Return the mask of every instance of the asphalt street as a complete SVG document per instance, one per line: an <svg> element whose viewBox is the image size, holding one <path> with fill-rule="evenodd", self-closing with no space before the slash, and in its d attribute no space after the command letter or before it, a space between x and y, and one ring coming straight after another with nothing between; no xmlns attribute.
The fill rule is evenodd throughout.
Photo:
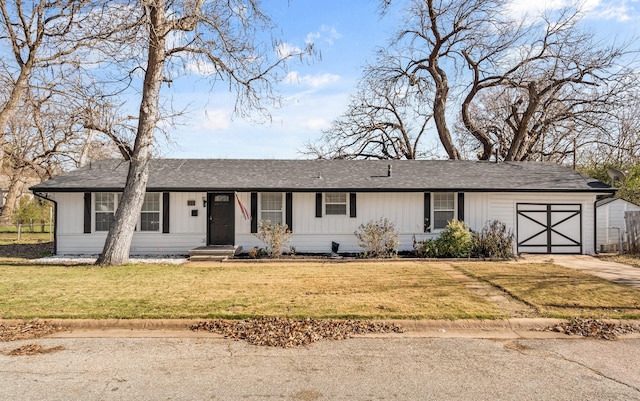
<svg viewBox="0 0 640 401"><path fill-rule="evenodd" d="M253 346L243 342L210 337L126 338L51 338L0 343L0 400L332 400L640 400L640 368L637 363L640 352L640 339L634 338L609 341L571 337L565 339L479 338L429 338L394 335L383 338L377 337L356 338L342 341L323 341L307 347L288 349ZM55 352L26 356L7 356L8 352L24 345L36 343L44 348L63 347Z"/></svg>

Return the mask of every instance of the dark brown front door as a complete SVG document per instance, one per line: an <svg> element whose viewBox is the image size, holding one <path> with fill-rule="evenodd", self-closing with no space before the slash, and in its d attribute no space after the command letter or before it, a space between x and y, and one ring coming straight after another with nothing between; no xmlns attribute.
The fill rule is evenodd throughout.
<svg viewBox="0 0 640 401"><path fill-rule="evenodd" d="M235 210L234 193L209 193L207 198L209 223L208 230L208 245L234 245L235 230L234 225L235 218L234 213Z"/></svg>

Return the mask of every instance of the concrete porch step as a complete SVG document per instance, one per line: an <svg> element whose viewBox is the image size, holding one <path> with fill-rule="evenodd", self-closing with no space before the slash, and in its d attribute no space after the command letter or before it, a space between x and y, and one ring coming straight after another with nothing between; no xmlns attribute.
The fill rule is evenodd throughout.
<svg viewBox="0 0 640 401"><path fill-rule="evenodd" d="M242 251L242 246L224 245L222 246L204 246L192 249L189 252L189 260L194 261L220 261L224 260L231 259Z"/></svg>

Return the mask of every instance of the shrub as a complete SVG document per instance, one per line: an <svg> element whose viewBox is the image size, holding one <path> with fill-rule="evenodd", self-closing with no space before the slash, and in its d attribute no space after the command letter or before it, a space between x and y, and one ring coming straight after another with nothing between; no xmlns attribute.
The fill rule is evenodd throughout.
<svg viewBox="0 0 640 401"><path fill-rule="evenodd" d="M454 219L449 222L438 238L419 241L414 240L414 251L418 257L430 257L453 258L470 257L473 243L471 234L463 222Z"/></svg>
<svg viewBox="0 0 640 401"><path fill-rule="evenodd" d="M287 243L291 236L291 232L286 224L273 223L269 220L260 220L258 226L258 233L255 234L257 238L261 240L266 245L266 251L269 257L276 258L280 257L284 251Z"/></svg>
<svg viewBox="0 0 640 401"><path fill-rule="evenodd" d="M465 224L462 222L454 219L450 221L437 239L437 250L441 257L452 257L454 258L469 257L472 249L472 236Z"/></svg>
<svg viewBox="0 0 640 401"><path fill-rule="evenodd" d="M361 224L358 229L354 234L357 237L359 246L363 248L365 257L391 257L397 255L397 249L399 245L398 237L398 233L395 229L395 224L384 218L376 221L371 221L365 224Z"/></svg>
<svg viewBox="0 0 640 401"><path fill-rule="evenodd" d="M505 224L497 220L493 220L486 222L481 232L473 234L473 249L472 254L477 257L481 257L505 259L509 259L514 257L513 250L514 233L510 230L507 231Z"/></svg>
<svg viewBox="0 0 640 401"><path fill-rule="evenodd" d="M414 234L413 241L413 246L414 252L417 257L426 258L433 258L438 257L437 246L437 240L435 239L416 240L415 236Z"/></svg>

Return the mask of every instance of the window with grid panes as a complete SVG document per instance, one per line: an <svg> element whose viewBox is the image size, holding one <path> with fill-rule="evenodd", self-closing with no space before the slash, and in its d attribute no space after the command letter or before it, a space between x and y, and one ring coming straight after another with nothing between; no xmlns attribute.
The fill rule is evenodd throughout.
<svg viewBox="0 0 640 401"><path fill-rule="evenodd" d="M347 193L325 193L325 215L347 215Z"/></svg>
<svg viewBox="0 0 640 401"><path fill-rule="evenodd" d="M261 193L260 206L260 216L261 220L269 220L275 224L283 224L283 193Z"/></svg>
<svg viewBox="0 0 640 401"><path fill-rule="evenodd" d="M140 222L140 231L159 231L160 227L160 193L146 193L145 196L141 211Z"/></svg>
<svg viewBox="0 0 640 401"><path fill-rule="evenodd" d="M112 193L95 193L94 196L95 220L95 231L108 231L113 220L116 208L116 194Z"/></svg>
<svg viewBox="0 0 640 401"><path fill-rule="evenodd" d="M444 229L448 223L450 221L454 219L455 207L455 202L454 197L455 193L451 192L437 192L433 194L433 229L437 230Z"/></svg>

